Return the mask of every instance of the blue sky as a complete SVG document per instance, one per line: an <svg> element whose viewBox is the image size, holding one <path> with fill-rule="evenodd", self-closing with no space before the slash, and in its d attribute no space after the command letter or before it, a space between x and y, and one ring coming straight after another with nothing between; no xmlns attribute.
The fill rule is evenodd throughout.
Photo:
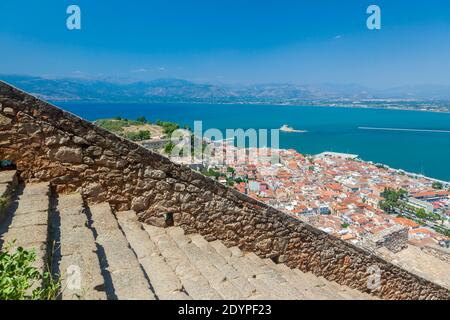
<svg viewBox="0 0 450 320"><path fill-rule="evenodd" d="M286 82L293 83L352 83L376 87L387 87L425 83L438 84L450 84L450 0L411 1L397 0L308 0L285 1L281 0L190 0L130 0L126 1L110 0L52 0L30 1L0 1L0 73L28 74L51 77L73 77L106 78L122 80L148 80L156 78L182 78L199 82L246 83ZM71 4L80 5L82 12L82 31L69 31L66 27L66 8ZM366 28L366 9L371 4L380 5L382 12L382 29L374 32Z"/></svg>

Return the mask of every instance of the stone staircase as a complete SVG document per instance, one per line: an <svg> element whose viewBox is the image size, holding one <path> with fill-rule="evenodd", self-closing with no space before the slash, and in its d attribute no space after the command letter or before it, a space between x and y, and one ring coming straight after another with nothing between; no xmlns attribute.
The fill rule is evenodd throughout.
<svg viewBox="0 0 450 320"><path fill-rule="evenodd" d="M60 195L53 193L48 183L18 185L16 172L4 171L0 173L0 197L10 200L10 204L0 224L0 248L9 242L16 240L13 246L36 250L37 258L35 266L42 271L50 269L56 275L61 275L62 281L61 299L100 299L193 300L226 299L374 299L370 295L342 286L312 274L290 269L269 259L262 259L252 253L243 252L237 247L228 248L220 241L207 242L201 235L195 234L186 235L180 227L162 228L141 224L134 211L114 212L108 203L87 206L80 194Z"/></svg>

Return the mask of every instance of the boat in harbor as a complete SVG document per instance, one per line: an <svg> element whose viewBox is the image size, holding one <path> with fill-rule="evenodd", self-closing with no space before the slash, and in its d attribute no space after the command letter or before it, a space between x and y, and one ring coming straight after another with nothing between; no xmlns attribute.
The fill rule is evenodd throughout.
<svg viewBox="0 0 450 320"><path fill-rule="evenodd" d="M295 133L305 133L308 131L304 130L298 130L291 127L285 124L286 125L283 125L280 129L280 131L284 132Z"/></svg>

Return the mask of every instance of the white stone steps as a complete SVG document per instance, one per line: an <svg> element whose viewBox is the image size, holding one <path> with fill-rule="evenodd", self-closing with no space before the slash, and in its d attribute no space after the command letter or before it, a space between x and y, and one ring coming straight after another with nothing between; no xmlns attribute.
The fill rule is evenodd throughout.
<svg viewBox="0 0 450 320"><path fill-rule="evenodd" d="M210 262L228 278L237 289L241 292L242 298L247 299L256 298L254 299L262 298L258 294L257 289L249 282L247 278L239 273L232 265L227 262L227 260L218 253L216 251L201 235L197 234L188 235L192 242L203 251Z"/></svg>
<svg viewBox="0 0 450 320"><path fill-rule="evenodd" d="M357 294L351 289L345 286L342 286L337 283L330 281L329 281L323 277L318 277L319 281L326 283L325 287L330 291L335 293L340 297L336 299L345 300L364 300L365 298L363 293L357 292Z"/></svg>
<svg viewBox="0 0 450 320"><path fill-rule="evenodd" d="M180 280L189 296L196 300L223 300L222 296L214 289L213 289L208 281L190 262L188 258L171 237L166 233L164 229L147 225L144 225L144 228L148 233L153 242L157 245L158 249L174 272Z"/></svg>
<svg viewBox="0 0 450 320"><path fill-rule="evenodd" d="M306 299L302 292L298 290L284 278L280 272L271 268L260 258L256 254L252 253L247 253L243 256L249 261L253 261L252 262L258 272L257 277L261 278L265 283L271 287L273 291L279 298L284 299L294 300L299 299Z"/></svg>
<svg viewBox="0 0 450 320"><path fill-rule="evenodd" d="M322 284L318 282L316 278L310 278L301 272L297 273L295 272L285 265L281 264L276 264L270 259L264 259L264 261L269 267L279 271L283 277L303 295L304 299L323 300L336 300L336 294L331 294L326 290L322 288Z"/></svg>
<svg viewBox="0 0 450 320"><path fill-rule="evenodd" d="M54 216L52 221L57 221L57 225L51 227L59 230L58 243L55 243L56 251L54 257L57 261L57 268L60 274L62 287L61 298L64 300L76 300L80 299L93 300L103 300L107 299L105 288L105 282L103 277L97 252L97 248L93 232L88 225L88 219L85 210L83 200L80 194L59 195L57 206L53 212Z"/></svg>
<svg viewBox="0 0 450 320"><path fill-rule="evenodd" d="M48 230L48 224L50 205L50 201L49 197L50 191L50 187L49 183L41 183L37 184L27 184L21 193L14 202L13 214L6 218L0 230L0 241L3 245L14 242L13 248L22 247L27 250L34 250L36 254L36 260L33 265L42 273L47 270L47 252Z"/></svg>
<svg viewBox="0 0 450 320"><path fill-rule="evenodd" d="M192 265L207 279L210 284L224 299L229 300L243 299L244 298L242 294L234 285L226 274L215 266L208 258L206 253L193 243L191 239L185 236L183 229L176 227L166 229L167 234L174 240L187 257Z"/></svg>
<svg viewBox="0 0 450 320"><path fill-rule="evenodd" d="M317 277L319 282L325 283L328 290L332 292L336 292L342 299L349 300L372 300L376 299L376 298L366 293L364 293L346 286L341 285L333 281L330 281L321 276L320 276L318 277Z"/></svg>
<svg viewBox="0 0 450 320"><path fill-rule="evenodd" d="M320 290L322 296L327 297L327 299L337 300L341 300L344 298L336 292L336 290L330 288L330 284L327 280L323 278L323 280L319 279L319 277L309 272L303 272L300 270L297 269L293 270L296 274L304 279L309 283L315 288Z"/></svg>
<svg viewBox="0 0 450 320"><path fill-rule="evenodd" d="M281 264L276 264L270 259L266 261L269 266L273 266L282 272L283 276L286 278L292 279L292 284L301 288L301 286L306 286L307 295L312 296L313 299L343 300L349 300L362 299L364 294L357 291L328 280L323 277L319 277L311 273L305 273L298 269L294 270L291 269L285 265Z"/></svg>
<svg viewBox="0 0 450 320"><path fill-rule="evenodd" d="M309 272L304 273L300 270L296 269L292 269L296 274L306 279L311 283L314 283L314 287L320 289L323 296L331 297L327 299L340 300L346 300L375 299L375 297L358 291L350 288L346 286L343 286L331 281L329 281L323 277L315 275Z"/></svg>
<svg viewBox="0 0 450 320"><path fill-rule="evenodd" d="M90 210L92 222L92 226L96 234L96 241L104 251L104 256L99 257L101 265L111 278L111 283L106 280L107 293L113 291L116 299L123 300L154 300L155 297L149 285L148 281L134 252L130 247L126 238L120 229L117 221L108 203L104 203L96 205L90 206Z"/></svg>
<svg viewBox="0 0 450 320"><path fill-rule="evenodd" d="M257 266L251 262L248 258L243 257L242 253L237 247L227 248L222 242L218 241L214 241L209 243L216 251L219 254L242 275L250 282L250 284L256 288L256 293L257 299L274 300L278 299L282 299L285 297L281 297L264 281L257 275L261 274L261 273Z"/></svg>
<svg viewBox="0 0 450 320"><path fill-rule="evenodd" d="M0 171L0 185L3 184L12 184L15 180L17 183L17 171L15 170L6 170L4 171Z"/></svg>
<svg viewBox="0 0 450 320"><path fill-rule="evenodd" d="M210 242L211 247L230 264L234 268L245 278L249 281L249 282L256 290L255 296L252 296L251 299L273 300L278 298L270 291L270 288L260 279L256 277L256 274L250 265L239 258L240 249L236 248L227 248L222 242L215 240L217 241Z"/></svg>
<svg viewBox="0 0 450 320"><path fill-rule="evenodd" d="M148 277L157 297L162 300L187 300L191 299L184 290L183 286L175 273L167 263L159 251L157 247L150 238L149 234L144 230L134 211L127 211L125 212L117 212L116 214L119 224L127 239L131 247L134 251L141 265Z"/></svg>

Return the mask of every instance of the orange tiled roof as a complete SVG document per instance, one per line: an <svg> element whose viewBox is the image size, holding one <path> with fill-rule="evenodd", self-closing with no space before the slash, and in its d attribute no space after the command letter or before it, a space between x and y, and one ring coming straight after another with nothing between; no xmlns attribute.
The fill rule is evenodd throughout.
<svg viewBox="0 0 450 320"><path fill-rule="evenodd" d="M398 217L393 219L395 223L401 224L408 227L412 228L416 228L421 226L412 220L406 218L400 217Z"/></svg>
<svg viewBox="0 0 450 320"><path fill-rule="evenodd" d="M445 190L434 190L432 191L427 191L416 193L411 196L416 197L425 197L442 196L450 196L450 192L449 192Z"/></svg>

